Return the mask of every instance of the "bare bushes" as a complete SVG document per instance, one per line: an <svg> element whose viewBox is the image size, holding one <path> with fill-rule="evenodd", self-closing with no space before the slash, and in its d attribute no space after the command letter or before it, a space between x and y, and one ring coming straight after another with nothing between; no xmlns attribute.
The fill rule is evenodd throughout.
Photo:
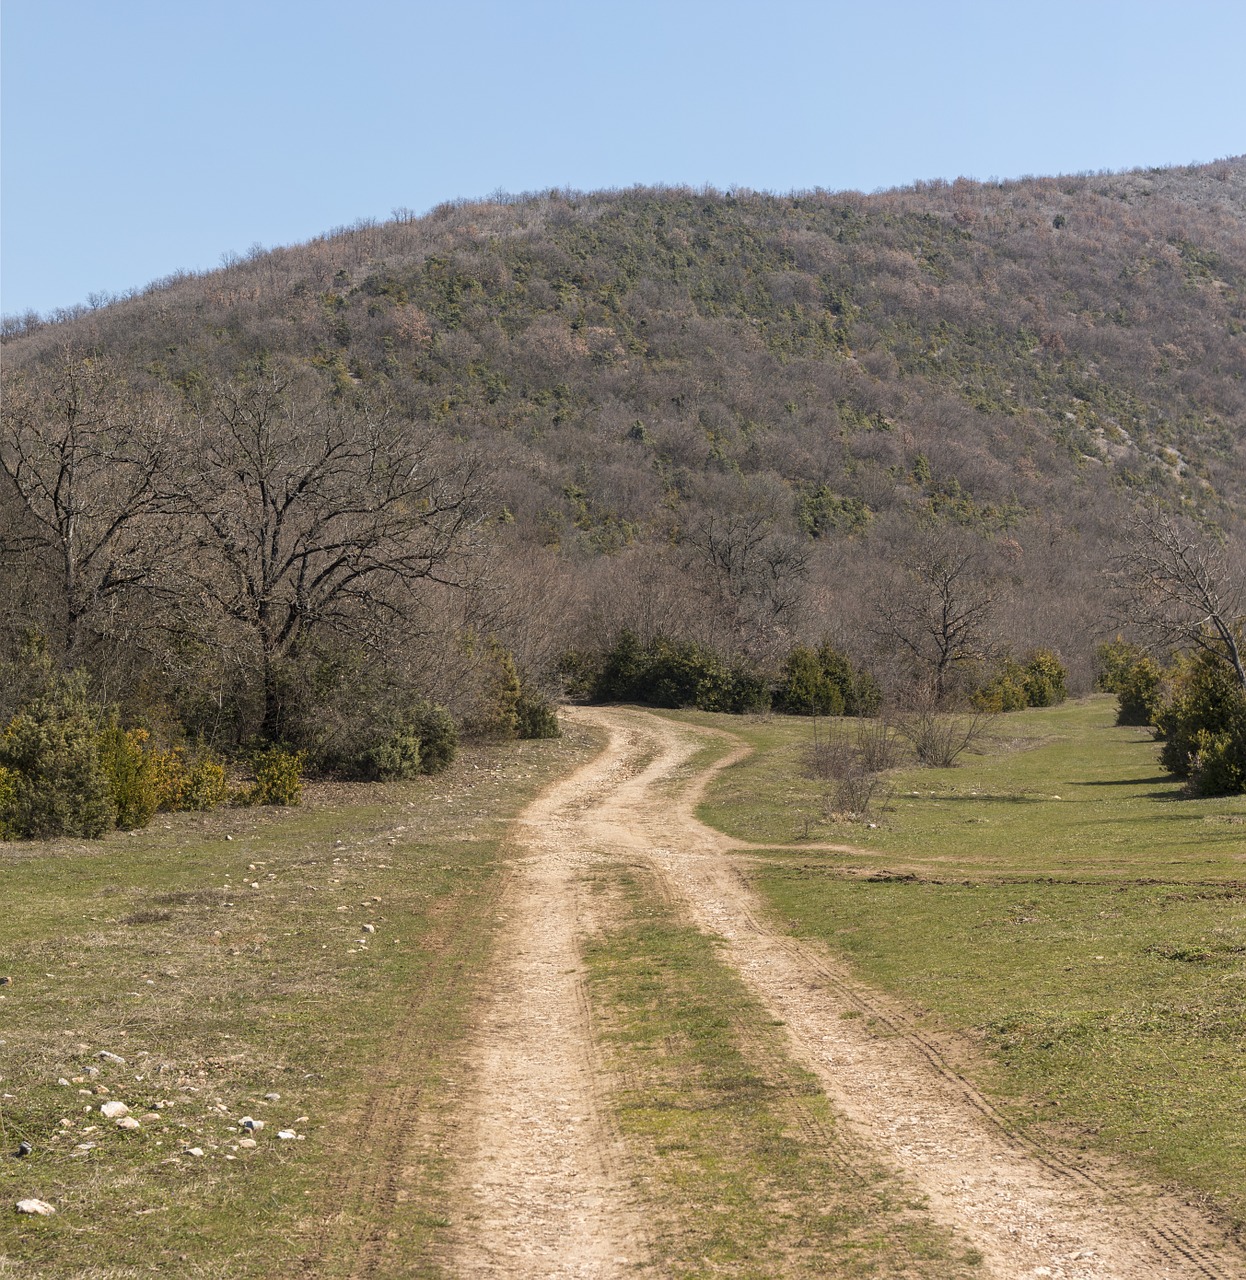
<svg viewBox="0 0 1246 1280"><path fill-rule="evenodd" d="M806 767L809 775L823 783L823 805L829 816L852 821L865 821L872 815L876 799L883 793L886 771L899 762L899 746L887 721L881 719L858 723L852 736L835 727L823 732L815 719L814 736L806 757Z"/></svg>
<svg viewBox="0 0 1246 1280"><path fill-rule="evenodd" d="M933 699L922 702L896 717L896 730L907 743L916 762L930 767L945 768L955 767L960 756L981 744L994 717L993 713L976 709L960 713L947 709Z"/></svg>

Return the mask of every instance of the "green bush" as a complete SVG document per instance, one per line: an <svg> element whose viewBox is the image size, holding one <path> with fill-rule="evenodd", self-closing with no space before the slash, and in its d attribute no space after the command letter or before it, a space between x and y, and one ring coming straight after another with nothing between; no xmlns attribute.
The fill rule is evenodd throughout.
<svg viewBox="0 0 1246 1280"><path fill-rule="evenodd" d="M400 728L392 732L369 753L370 773L375 780L383 781L412 779L421 772L421 741L418 735L408 728Z"/></svg>
<svg viewBox="0 0 1246 1280"><path fill-rule="evenodd" d="M971 701L976 709L990 713L1012 712L1031 707L1049 707L1064 701L1067 695L1067 670L1052 650L1039 649L1032 652L1023 664L1009 657L1002 660L989 680L974 692Z"/></svg>
<svg viewBox="0 0 1246 1280"><path fill-rule="evenodd" d="M1164 673L1159 664L1139 645L1126 641L1118 635L1115 639L1100 646L1096 653L1100 669L1096 682L1097 688L1117 695L1118 703L1117 723L1123 725L1145 725L1154 724L1161 698Z"/></svg>
<svg viewBox="0 0 1246 1280"><path fill-rule="evenodd" d="M146 826L162 802L161 776L157 758L147 747L148 733L141 729L123 730L115 719L98 735L97 746L101 764L108 778L116 825L122 830L135 830Z"/></svg>
<svg viewBox="0 0 1246 1280"><path fill-rule="evenodd" d="M521 693L516 709L517 715L517 736L522 739L552 739L562 735L556 709L548 698L535 691L526 690Z"/></svg>
<svg viewBox="0 0 1246 1280"><path fill-rule="evenodd" d="M411 715L410 723L421 743L421 768L424 773L432 774L444 771L455 759L458 747L458 731L451 715L445 708L424 700L416 705Z"/></svg>
<svg viewBox="0 0 1246 1280"><path fill-rule="evenodd" d="M730 664L712 650L691 642L658 638L643 646L633 632L623 631L613 648L604 655L591 691L594 701L632 702L668 708L695 707L702 710L735 713L758 712L769 708L770 696L766 679L743 664Z"/></svg>
<svg viewBox="0 0 1246 1280"><path fill-rule="evenodd" d="M223 804L228 800L230 791L227 771L223 763L210 754L202 753L185 768L183 780L177 796L177 803L166 807L195 811L209 810Z"/></svg>
<svg viewBox="0 0 1246 1280"><path fill-rule="evenodd" d="M1003 660L990 680L973 693L971 701L976 709L990 713L1003 713L1021 710L1030 705L1026 682L1026 669L1010 657Z"/></svg>
<svg viewBox="0 0 1246 1280"><path fill-rule="evenodd" d="M1028 707L1050 707L1063 702L1067 696L1067 670L1053 651L1041 648L1034 651L1025 662L1023 681Z"/></svg>
<svg viewBox="0 0 1246 1280"><path fill-rule="evenodd" d="M96 838L113 825L116 816L109 779L100 758L95 710L87 699L85 675L51 678L45 691L32 698L13 716L0 739L0 767L12 775L6 807L0 815L0 823L15 836L42 838L69 834Z"/></svg>
<svg viewBox="0 0 1246 1280"><path fill-rule="evenodd" d="M871 673L854 665L849 657L826 640L815 651L803 645L795 645L789 653L780 682L775 692L775 703L783 711L795 715L870 716L877 714L882 702L881 690Z"/></svg>
<svg viewBox="0 0 1246 1280"><path fill-rule="evenodd" d="M302 770L305 758L303 752L292 752L282 746L273 746L253 751L249 761L255 776L255 784L239 797L244 804L297 806L301 802Z"/></svg>
<svg viewBox="0 0 1246 1280"><path fill-rule="evenodd" d="M1164 768L1175 776L1190 779L1190 789L1197 794L1231 794L1241 791L1246 773L1246 695L1232 667L1212 652L1201 651L1178 657L1168 672L1168 697L1159 705L1154 720L1157 732L1164 740L1160 760Z"/></svg>
<svg viewBox="0 0 1246 1280"><path fill-rule="evenodd" d="M4 766L0 766L0 840L9 840L15 838L18 832L9 825L10 818L13 812L13 805L16 797L17 781L17 772Z"/></svg>
<svg viewBox="0 0 1246 1280"><path fill-rule="evenodd" d="M1163 692L1164 671L1149 655L1142 654L1120 681L1117 690L1118 708L1117 723L1123 725L1147 725L1156 723Z"/></svg>

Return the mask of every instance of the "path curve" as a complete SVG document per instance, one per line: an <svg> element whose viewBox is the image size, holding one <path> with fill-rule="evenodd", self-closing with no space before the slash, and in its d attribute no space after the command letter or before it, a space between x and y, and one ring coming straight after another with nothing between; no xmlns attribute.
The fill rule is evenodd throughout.
<svg viewBox="0 0 1246 1280"><path fill-rule="evenodd" d="M985 1257L987 1270L1001 1280L1044 1275L1063 1280L1227 1280L1246 1276L1244 1261L1215 1227L1177 1199L1113 1183L1020 1136L956 1068L944 1048L903 1006L866 986L821 944L795 939L774 928L728 852L742 846L696 819L695 805L715 772L748 752L742 743L715 767L688 778L687 761L705 742L706 731L636 710L577 707L569 715L610 735L606 757L619 779L569 823L569 840L609 856L640 856L654 867L697 924L727 940L722 953L774 1016L786 1024L794 1056L814 1073L866 1148L900 1170L926 1194L935 1217L969 1237ZM644 765L628 772L628 753ZM842 1017L845 1012L866 1013L870 1018Z"/></svg>

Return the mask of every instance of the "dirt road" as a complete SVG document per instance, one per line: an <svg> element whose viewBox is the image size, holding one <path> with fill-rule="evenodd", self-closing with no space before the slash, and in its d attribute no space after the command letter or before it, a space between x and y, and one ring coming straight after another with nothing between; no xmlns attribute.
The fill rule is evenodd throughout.
<svg viewBox="0 0 1246 1280"><path fill-rule="evenodd" d="M944 1046L901 1006L860 983L824 947L790 938L770 924L741 873L742 846L698 822L693 807L713 771L690 772L687 761L705 743L704 731L632 710L576 709L571 717L606 731L610 742L600 757L546 794L524 814L519 837L521 850L508 894L503 960L480 1027L476 1059L482 1064L462 1133L470 1138L463 1190L476 1208L460 1234L453 1267L466 1276L605 1277L646 1273L643 1216L629 1189L625 1152L610 1126L581 977L578 945L589 922L580 881L595 861L641 860L653 867L692 922L726 940L722 952L775 1018L786 1023L792 1055L814 1073L866 1152L902 1173L927 1199L934 1216L974 1243L984 1257L984 1273L996 1277L1047 1276L1071 1280L1225 1280L1246 1275L1241 1258L1227 1252L1212 1229L1183 1204L1120 1185L1023 1140L956 1069Z"/></svg>

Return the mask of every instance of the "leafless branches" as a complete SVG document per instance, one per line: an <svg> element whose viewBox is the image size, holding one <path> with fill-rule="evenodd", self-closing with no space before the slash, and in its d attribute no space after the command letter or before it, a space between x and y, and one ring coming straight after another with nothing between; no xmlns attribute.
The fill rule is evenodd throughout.
<svg viewBox="0 0 1246 1280"><path fill-rule="evenodd" d="M1231 666L1241 687L1246 688L1246 670L1242 650L1246 608L1242 569L1232 559L1224 543L1167 513L1155 510L1136 513L1129 526L1126 551L1115 564L1114 575L1123 603L1123 621L1138 628L1153 641L1169 648L1189 644L1209 652Z"/></svg>

